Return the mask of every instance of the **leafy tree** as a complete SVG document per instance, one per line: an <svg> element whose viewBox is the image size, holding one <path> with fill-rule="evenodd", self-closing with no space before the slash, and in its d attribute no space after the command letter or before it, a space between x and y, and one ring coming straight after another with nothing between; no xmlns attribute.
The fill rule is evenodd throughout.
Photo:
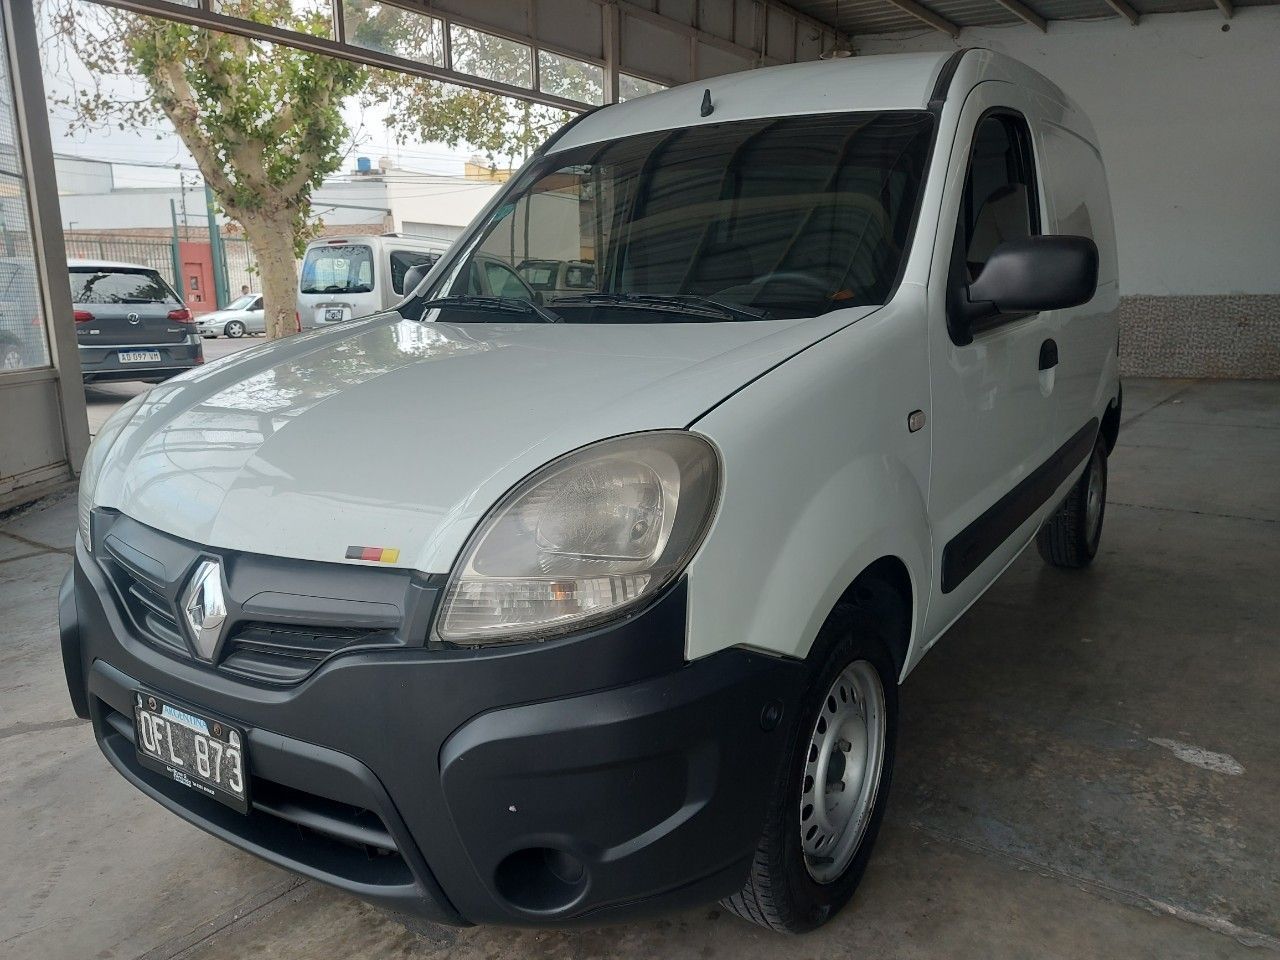
<svg viewBox="0 0 1280 960"><path fill-rule="evenodd" d="M474 145L490 157L524 157L568 116L564 112L421 78L361 67L348 61L73 0L43 0L54 43L89 70L90 84L74 83L60 102L73 109L73 127L91 129L110 124L144 133L162 117L167 118L196 161L224 211L242 227L261 269L269 337L285 336L295 330L296 259L310 236L312 191L341 166L352 137L340 111L345 99L359 95L365 104L386 107L396 137ZM350 37L357 44L430 63L443 62L441 22L371 0L345 0L344 13ZM454 43L455 66L467 72L528 86L531 66L508 41L468 33ZM331 26L326 2L308 6L287 0L219 0L220 12L313 35L329 35ZM599 98L598 81L570 68L563 93L586 100ZM146 95L130 100L119 92L138 76L146 83Z"/></svg>
<svg viewBox="0 0 1280 960"><path fill-rule="evenodd" d="M94 80L66 97L81 127L113 122L123 129L145 130L163 114L183 141L227 215L239 223L253 249L262 275L268 337L283 336L295 331L296 258L306 241L312 190L340 166L349 135L341 110L344 99L362 88L365 71L349 62L159 19L139 16L73 0L51 0L54 32L67 40ZM312 34L328 33L328 22L317 12L294 12L289 0L223 0L223 12ZM147 97L124 101L113 95L112 79L137 76L146 81Z"/></svg>

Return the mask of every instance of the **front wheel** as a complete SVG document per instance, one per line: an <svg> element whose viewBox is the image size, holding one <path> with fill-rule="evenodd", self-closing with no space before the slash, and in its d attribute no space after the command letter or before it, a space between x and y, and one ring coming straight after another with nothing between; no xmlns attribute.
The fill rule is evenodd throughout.
<svg viewBox="0 0 1280 960"><path fill-rule="evenodd" d="M884 621L853 603L838 606L819 635L817 649L829 651L811 678L792 732L791 749L768 812L764 831L744 889L722 903L735 914L778 932L802 933L823 925L850 900L867 866L886 806L895 754L898 711L896 671L887 650Z"/></svg>
<svg viewBox="0 0 1280 960"><path fill-rule="evenodd" d="M225 334L231 338L240 338L244 336L246 332L246 328L243 322L236 320L228 322L224 329Z"/></svg>
<svg viewBox="0 0 1280 960"><path fill-rule="evenodd" d="M1043 524L1036 536L1037 549L1046 563L1063 568L1083 568L1091 563L1098 550L1105 512L1108 472L1106 440L1099 435L1087 468L1056 512Z"/></svg>

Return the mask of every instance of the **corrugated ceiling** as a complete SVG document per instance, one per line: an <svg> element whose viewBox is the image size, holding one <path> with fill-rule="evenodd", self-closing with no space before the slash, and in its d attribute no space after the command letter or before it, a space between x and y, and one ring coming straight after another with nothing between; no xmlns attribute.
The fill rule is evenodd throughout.
<svg viewBox="0 0 1280 960"><path fill-rule="evenodd" d="M852 36L933 29L916 17L906 12L889 0L841 0L838 4L838 28ZM995 0L919 0L922 6L959 27L976 27L1023 23L1019 18ZM1048 20L1077 20L1120 17L1105 0L1021 0L1024 6ZM1139 15L1217 9L1214 0L1126 0ZM788 0L790 6L829 24L837 24L837 0ZM1233 0L1230 6L1245 6L1275 4L1280 0Z"/></svg>

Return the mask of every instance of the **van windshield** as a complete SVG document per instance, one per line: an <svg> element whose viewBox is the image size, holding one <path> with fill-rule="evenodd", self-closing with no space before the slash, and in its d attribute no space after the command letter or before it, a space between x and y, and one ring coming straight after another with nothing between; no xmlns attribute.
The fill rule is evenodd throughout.
<svg viewBox="0 0 1280 960"><path fill-rule="evenodd" d="M894 285L906 250L928 154L933 119L923 112L885 112L768 118L660 131L554 152L524 172L466 250L430 294L446 310L449 297L469 297L441 320L511 319L475 309L477 296L525 297L544 305L562 321L603 323L678 322L812 316L839 307L883 303ZM488 291L485 279L496 261L511 267L524 283Z"/></svg>
<svg viewBox="0 0 1280 960"><path fill-rule="evenodd" d="M359 244L326 244L313 247L306 252L301 274L300 292L304 294L337 293L367 293L373 290L373 255L370 246Z"/></svg>

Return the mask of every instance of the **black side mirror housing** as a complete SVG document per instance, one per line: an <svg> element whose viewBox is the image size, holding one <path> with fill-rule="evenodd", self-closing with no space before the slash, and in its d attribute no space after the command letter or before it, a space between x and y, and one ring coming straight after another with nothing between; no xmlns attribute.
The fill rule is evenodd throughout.
<svg viewBox="0 0 1280 960"><path fill-rule="evenodd" d="M1063 235L1031 236L1003 243L994 250L977 278L966 288L961 284L954 284L948 312L948 323L954 341L960 345L971 342L974 333L1003 321L1046 310L1063 309L1086 303L1093 297L1097 287L1099 256L1096 245L1091 238Z"/></svg>
<svg viewBox="0 0 1280 960"><path fill-rule="evenodd" d="M431 269L434 264L418 264L408 268L405 274L403 281L402 288L406 296L412 295L423 279Z"/></svg>

